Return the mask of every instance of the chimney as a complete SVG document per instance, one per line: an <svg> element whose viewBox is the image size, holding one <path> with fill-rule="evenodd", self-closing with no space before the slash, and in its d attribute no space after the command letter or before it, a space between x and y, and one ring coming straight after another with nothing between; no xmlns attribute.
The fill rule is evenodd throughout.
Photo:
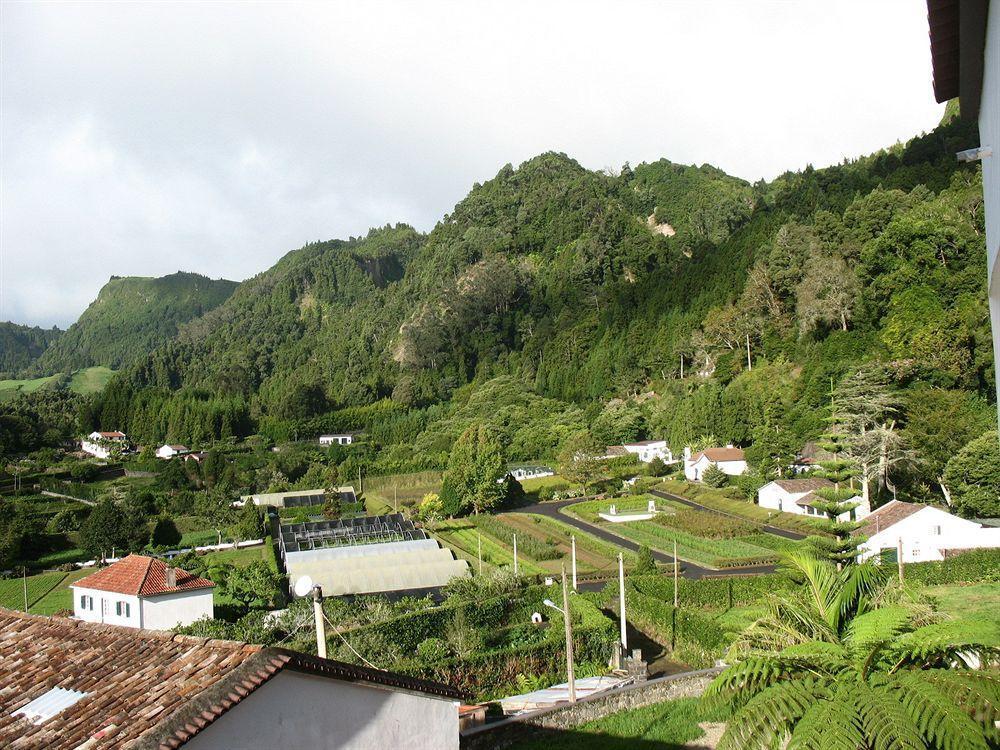
<svg viewBox="0 0 1000 750"><path fill-rule="evenodd" d="M175 588L177 585L176 572L176 568L168 564L165 571L166 585L169 588Z"/></svg>

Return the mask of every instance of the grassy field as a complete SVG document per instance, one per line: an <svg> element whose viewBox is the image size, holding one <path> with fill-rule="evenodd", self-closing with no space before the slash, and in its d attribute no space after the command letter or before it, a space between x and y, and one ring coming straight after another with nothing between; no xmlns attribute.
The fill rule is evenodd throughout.
<svg viewBox="0 0 1000 750"><path fill-rule="evenodd" d="M571 553L571 537L576 536L578 573L613 572L617 570L617 554L623 550L615 546L559 521L541 515L517 513L504 513L500 517L513 526L544 533L545 537L556 542L558 549L563 552L563 559L569 564ZM562 561L555 561L551 572L558 572Z"/></svg>
<svg viewBox="0 0 1000 750"><path fill-rule="evenodd" d="M697 748L698 744L686 745L706 735L699 723L720 719L720 717L707 715L696 698L685 698L618 713L566 730L537 730L531 738L512 745L510 750L636 750L641 749L682 750L685 746Z"/></svg>
<svg viewBox="0 0 1000 750"><path fill-rule="evenodd" d="M434 470L414 473L369 478L364 480L364 498L368 513L375 514L392 512L395 501L400 509L414 507L419 504L425 494L440 492L442 473Z"/></svg>
<svg viewBox="0 0 1000 750"><path fill-rule="evenodd" d="M980 620L989 620L1000 623L1000 583L981 583L965 585L947 585L927 586L920 589L921 593L933 599L939 610L958 618Z"/></svg>
<svg viewBox="0 0 1000 750"><path fill-rule="evenodd" d="M24 585L27 585L28 612L35 614L52 614L63 609L72 609L72 594L69 585L92 572L92 570L78 570L69 573L61 572L51 572L28 576L24 582L20 578L0 580L0 606L21 611L24 609Z"/></svg>
<svg viewBox="0 0 1000 750"><path fill-rule="evenodd" d="M49 376L32 379L16 379L0 380L0 399L13 397L20 393L29 393L45 388L66 387L75 393L86 394L98 392L103 389L115 372L106 367L100 366L82 369L71 374L59 373Z"/></svg>
<svg viewBox="0 0 1000 750"><path fill-rule="evenodd" d="M777 554L772 550L749 543L739 538L725 539L708 539L661 525L650 520L616 524L608 523L602 524L607 530L640 544L644 544L668 554L672 554L673 542L677 543L678 557L683 560L715 568L722 568L776 562Z"/></svg>
<svg viewBox="0 0 1000 750"><path fill-rule="evenodd" d="M478 556L481 543L483 570L501 566L513 566L513 549L500 540L480 529L472 518L443 521L435 525L433 533L447 546L453 549L459 557L470 561L474 571L478 571ZM542 574L548 572L543 565L530 559L519 551L518 559L519 571L525 574Z"/></svg>
<svg viewBox="0 0 1000 750"><path fill-rule="evenodd" d="M655 488L684 497L707 507L760 523L805 534L815 533L817 529L816 523L806 517L763 508L749 501L735 499L727 496L720 491L705 486L677 480L666 480Z"/></svg>

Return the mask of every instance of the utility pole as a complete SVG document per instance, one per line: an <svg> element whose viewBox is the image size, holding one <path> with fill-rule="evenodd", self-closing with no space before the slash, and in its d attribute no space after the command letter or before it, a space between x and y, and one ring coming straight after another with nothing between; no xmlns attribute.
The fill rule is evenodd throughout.
<svg viewBox="0 0 1000 750"><path fill-rule="evenodd" d="M324 616L322 605L322 588L317 584L312 590L313 598L313 604L315 624L318 656L325 659L327 656L327 646L325 632Z"/></svg>
<svg viewBox="0 0 1000 750"><path fill-rule="evenodd" d="M900 536L897 541L897 554L898 576L900 585L903 585L904 581L903 545L903 542Z"/></svg>
<svg viewBox="0 0 1000 750"><path fill-rule="evenodd" d="M684 358L682 353L680 356L680 379L683 380L684 376Z"/></svg>
<svg viewBox="0 0 1000 750"><path fill-rule="evenodd" d="M575 593L577 590L577 572L576 549L575 535L571 535L571 548L572 552L571 556L572 572L572 586Z"/></svg>
<svg viewBox="0 0 1000 750"><path fill-rule="evenodd" d="M747 359L748 371L752 370L751 354L749 334L748 332L746 335Z"/></svg>
<svg viewBox="0 0 1000 750"><path fill-rule="evenodd" d="M519 575L518 574L518 566L517 545L517 541L516 532L513 535L513 568L515 576Z"/></svg>
<svg viewBox="0 0 1000 750"><path fill-rule="evenodd" d="M398 513L398 500L397 485L394 484L394 513Z"/></svg>
<svg viewBox="0 0 1000 750"><path fill-rule="evenodd" d="M358 475L359 493L363 493L363 487L362 470L360 466L358 468Z"/></svg>
<svg viewBox="0 0 1000 750"><path fill-rule="evenodd" d="M482 575L482 561L481 538L481 533L477 532L478 566L479 574Z"/></svg>
<svg viewBox="0 0 1000 750"><path fill-rule="evenodd" d="M622 655L627 654L627 643L625 590L624 572L623 553L619 553L618 557L619 573L620 635Z"/></svg>
<svg viewBox="0 0 1000 750"><path fill-rule="evenodd" d="M566 641L567 677L570 703L576 703L576 693L573 660L574 662L573 647L572 628L569 605L569 600L565 565L563 563L562 570L563 611Z"/></svg>
<svg viewBox="0 0 1000 750"><path fill-rule="evenodd" d="M674 587L674 608L676 609L679 605L679 590L678 586L679 582L679 562L677 556L677 544L675 539L673 543Z"/></svg>
<svg viewBox="0 0 1000 750"><path fill-rule="evenodd" d="M26 574L26 567L22 566L22 579L23 589L24 611L27 615L28 612L28 599L27 595Z"/></svg>

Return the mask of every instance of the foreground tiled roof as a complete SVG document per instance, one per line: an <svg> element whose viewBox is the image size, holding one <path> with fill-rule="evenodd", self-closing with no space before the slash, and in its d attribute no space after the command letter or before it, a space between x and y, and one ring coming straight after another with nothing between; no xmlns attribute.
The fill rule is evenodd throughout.
<svg viewBox="0 0 1000 750"><path fill-rule="evenodd" d="M129 555L121 560L91 575L76 581L75 586L128 595L135 595L148 597L181 591L209 588L215 585L212 581L198 577L175 567L176 586L167 586L167 564L161 559L137 555Z"/></svg>
<svg viewBox="0 0 1000 750"><path fill-rule="evenodd" d="M38 748L71 749L91 740L87 750L127 747L131 750L169 750L179 747L284 668L339 680L380 685L457 700L460 694L447 686L310 656L286 650L144 630L31 615L0 609L0 747L21 750ZM56 687L88 694L39 726L12 713Z"/></svg>
<svg viewBox="0 0 1000 750"><path fill-rule="evenodd" d="M739 461L745 460L743 450L739 448L707 448L693 455L690 460L694 462L698 461L703 456L714 462Z"/></svg>
<svg viewBox="0 0 1000 750"><path fill-rule="evenodd" d="M810 492L820 489L832 487L833 483L824 478L802 478L800 479L793 479L775 480L774 483L786 491L791 493Z"/></svg>
<svg viewBox="0 0 1000 750"><path fill-rule="evenodd" d="M869 537L884 530L929 506L922 504L893 500L868 515L865 520L865 525L858 532Z"/></svg>

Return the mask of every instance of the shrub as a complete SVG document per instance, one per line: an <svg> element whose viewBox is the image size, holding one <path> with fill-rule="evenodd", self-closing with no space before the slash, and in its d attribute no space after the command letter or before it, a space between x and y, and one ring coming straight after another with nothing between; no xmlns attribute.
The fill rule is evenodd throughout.
<svg viewBox="0 0 1000 750"><path fill-rule="evenodd" d="M908 564L905 567L905 580L931 585L959 583L1000 582L1000 549L984 549L970 551L939 561Z"/></svg>
<svg viewBox="0 0 1000 750"><path fill-rule="evenodd" d="M633 573L637 575L655 574L657 570L656 562L653 556L651 549L646 545L641 545L637 553L635 567Z"/></svg>
<svg viewBox="0 0 1000 750"><path fill-rule="evenodd" d="M446 658L450 655L450 650L447 643L443 640L435 637L424 639L417 647L417 656L423 661L429 663L440 661Z"/></svg>
<svg viewBox="0 0 1000 750"><path fill-rule="evenodd" d="M151 534L150 544L155 547L174 547L180 544L182 536L179 531L174 521L168 517L164 516L157 519Z"/></svg>
<svg viewBox="0 0 1000 750"><path fill-rule="evenodd" d="M705 484L714 488L720 488L724 487L728 484L729 480L728 476L720 469L716 465L712 464L705 470L702 478Z"/></svg>

